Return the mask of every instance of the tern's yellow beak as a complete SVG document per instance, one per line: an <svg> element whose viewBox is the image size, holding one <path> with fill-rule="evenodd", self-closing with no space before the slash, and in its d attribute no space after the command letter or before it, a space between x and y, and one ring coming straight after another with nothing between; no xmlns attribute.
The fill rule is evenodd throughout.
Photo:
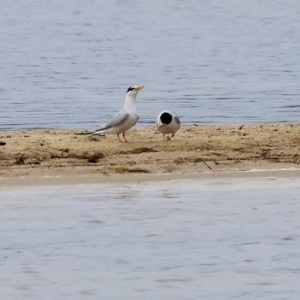
<svg viewBox="0 0 300 300"><path fill-rule="evenodd" d="M138 86L134 89L137 91L138 91L144 88L144 86Z"/></svg>

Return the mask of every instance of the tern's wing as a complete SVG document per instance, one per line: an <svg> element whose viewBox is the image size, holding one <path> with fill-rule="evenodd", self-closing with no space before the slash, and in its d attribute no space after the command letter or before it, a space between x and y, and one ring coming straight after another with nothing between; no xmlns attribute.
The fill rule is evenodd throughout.
<svg viewBox="0 0 300 300"><path fill-rule="evenodd" d="M174 117L175 122L179 125L181 125L181 123L179 118L176 114Z"/></svg>
<svg viewBox="0 0 300 300"><path fill-rule="evenodd" d="M120 125L126 121L130 115L125 110L121 110L112 118L110 122L103 127L99 129L95 130L94 134L95 133L100 132L103 130L105 130L110 128L115 127Z"/></svg>
<svg viewBox="0 0 300 300"><path fill-rule="evenodd" d="M121 111L117 113L105 127L107 127L107 128L119 126L127 120L130 115L129 114L129 113L124 110L121 110Z"/></svg>

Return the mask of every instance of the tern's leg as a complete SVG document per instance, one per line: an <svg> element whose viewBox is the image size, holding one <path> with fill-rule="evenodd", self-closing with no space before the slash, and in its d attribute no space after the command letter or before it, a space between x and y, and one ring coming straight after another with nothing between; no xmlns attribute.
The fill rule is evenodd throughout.
<svg viewBox="0 0 300 300"><path fill-rule="evenodd" d="M173 137L174 137L175 133L174 133L170 136Z"/></svg>
<svg viewBox="0 0 300 300"><path fill-rule="evenodd" d="M165 140L165 135L163 133L163 140Z"/></svg>
<svg viewBox="0 0 300 300"><path fill-rule="evenodd" d="M123 143L125 142L121 140L119 134L120 133L117 134L119 142Z"/></svg>
<svg viewBox="0 0 300 300"><path fill-rule="evenodd" d="M125 132L123 132L123 137L125 142L127 143L128 142L125 136Z"/></svg>

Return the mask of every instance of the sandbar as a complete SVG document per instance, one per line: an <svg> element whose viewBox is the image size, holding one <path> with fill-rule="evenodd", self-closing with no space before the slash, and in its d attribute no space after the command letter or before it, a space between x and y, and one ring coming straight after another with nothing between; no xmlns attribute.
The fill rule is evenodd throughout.
<svg viewBox="0 0 300 300"><path fill-rule="evenodd" d="M10 132L6 131L0 132L0 186L26 184L32 185L39 184L60 184L130 182L165 180L176 180L180 178L198 178L268 176L300 177L300 158L299 154L300 146L300 124L281 123L277 124L225 125L203 126L195 124L190 126L183 126L174 138L163 140L162 135L157 133L154 126L129 130L127 134L128 143L119 143L116 135L97 136L77 135L84 130L31 130Z"/></svg>

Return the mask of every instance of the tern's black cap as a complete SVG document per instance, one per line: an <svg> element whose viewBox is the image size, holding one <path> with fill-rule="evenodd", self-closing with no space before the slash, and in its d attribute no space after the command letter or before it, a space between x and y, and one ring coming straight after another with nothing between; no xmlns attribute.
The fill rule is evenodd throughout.
<svg viewBox="0 0 300 300"><path fill-rule="evenodd" d="M136 87L134 86L130 86L127 91L127 93L130 91L135 90Z"/></svg>

